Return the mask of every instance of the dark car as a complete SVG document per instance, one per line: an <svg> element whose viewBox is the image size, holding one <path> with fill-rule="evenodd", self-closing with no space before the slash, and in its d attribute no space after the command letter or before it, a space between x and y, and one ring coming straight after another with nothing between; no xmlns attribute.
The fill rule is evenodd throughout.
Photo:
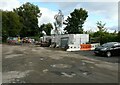
<svg viewBox="0 0 120 85"><path fill-rule="evenodd" d="M102 55L109 57L113 56L114 55L120 55L120 43L118 42L109 42L107 43L106 43L98 47L96 47L94 51L95 55L101 55L104 56Z"/></svg>

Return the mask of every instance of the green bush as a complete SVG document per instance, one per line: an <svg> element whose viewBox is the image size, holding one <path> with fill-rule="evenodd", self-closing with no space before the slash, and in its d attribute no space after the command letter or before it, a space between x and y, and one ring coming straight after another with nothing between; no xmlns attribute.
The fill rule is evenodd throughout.
<svg viewBox="0 0 120 85"><path fill-rule="evenodd" d="M39 41L40 39L40 37L38 36L33 36L29 38L35 39L35 41Z"/></svg>
<svg viewBox="0 0 120 85"><path fill-rule="evenodd" d="M95 41L101 42L99 43L102 44L109 42L118 42L119 41L120 43L120 36L119 36L115 33L102 32L98 31L98 32L93 33L91 37L92 38L97 39Z"/></svg>

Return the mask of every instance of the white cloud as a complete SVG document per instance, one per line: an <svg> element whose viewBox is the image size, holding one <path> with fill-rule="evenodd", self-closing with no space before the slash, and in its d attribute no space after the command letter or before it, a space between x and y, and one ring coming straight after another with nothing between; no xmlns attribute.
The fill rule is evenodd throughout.
<svg viewBox="0 0 120 85"><path fill-rule="evenodd" d="M120 0L34 0L36 1L32 0L27 0L25 1L36 2L118 2Z"/></svg>
<svg viewBox="0 0 120 85"><path fill-rule="evenodd" d="M118 25L118 3L114 2L110 3L112 2L88 2L86 3L82 3L78 4L75 8L77 8L81 7L87 10L89 15L84 26L85 26L85 30L93 29L94 31L97 30L96 26L96 22L99 21L103 21L101 22L106 23L106 28L110 31L116 30L117 28L110 29L115 26L116 28Z"/></svg>
<svg viewBox="0 0 120 85"><path fill-rule="evenodd" d="M5 0L1 0L0 3L0 9L4 10L11 11L14 9L12 8L16 8L20 6L20 2L17 0L8 0L10 1Z"/></svg>
<svg viewBox="0 0 120 85"><path fill-rule="evenodd" d="M52 23L52 25L54 21L55 22L54 16L56 16L54 15L58 13L55 11L53 11L47 8L43 8L39 7L40 11L42 14L42 16L38 19L39 23L38 24L39 26L43 24Z"/></svg>
<svg viewBox="0 0 120 85"><path fill-rule="evenodd" d="M74 2L75 1L71 2L60 2L62 3L58 2L60 3L57 2L55 3L59 5L60 9L62 9L63 13L67 16L68 15L76 8L83 8L88 11L89 16L88 17L84 25L84 29L86 30L93 29L95 31L97 30L96 26L96 22L99 21L103 21L101 22L106 23L106 28L108 28L108 30L116 30L116 28L112 29L109 28L111 27L115 27L113 26L117 27L118 25L118 1L113 1L111 0L110 2L106 1L104 3L104 1L88 0L83 0L85 1L80 2L82 1L78 1L76 4L76 1Z"/></svg>
<svg viewBox="0 0 120 85"><path fill-rule="evenodd" d="M42 15L38 20L38 24L39 26L43 24L51 23L54 29L55 29L54 23L55 21L54 17L57 13L58 15L58 11L54 11L47 8L43 8L39 7L40 11L41 11ZM62 27L60 30L63 32L63 30L65 26L64 23ZM64 16L64 20L68 19L67 18L67 16ZM50 32L53 33L53 31Z"/></svg>
<svg viewBox="0 0 120 85"><path fill-rule="evenodd" d="M62 11L64 15L65 19L67 19L67 17L74 9L75 8L83 8L87 10L88 10L89 15L84 25L85 30L94 29L92 30L97 30L96 26L96 22L98 21L102 21L106 23L106 27L110 30L114 30L116 28L111 29L111 27L117 27L118 25L118 5L117 1L110 0L113 1L112 3L107 1L105 2L101 1L97 2L96 0L90 0L78 1L76 0L76 1L72 1L68 0L67 2L61 1L58 3L57 1L54 1L54 3L56 2L57 5L59 5L59 7ZM58 13L58 11L54 11L49 9L50 8L43 8L39 7L41 11L42 15L41 18L38 19L39 23L38 24L39 26L44 23L46 24L47 23L52 23L52 25L55 20L54 19L54 15ZM12 0L6 1L8 0L3 0L1 1L0 2L0 9L11 11L14 8L18 7L22 4L24 3L20 3L20 0ZM102 18L97 18L93 20L94 15L96 15L100 17ZM37 2L35 1L34 1L30 0L32 2ZM27 0L23 1L25 2L29 0ZM48 1L51 2L53 1ZM89 2L92 1L94 2ZM38 2L40 2L39 0ZM45 2L44 0L43 2ZM75 2L77 1L77 3Z"/></svg>

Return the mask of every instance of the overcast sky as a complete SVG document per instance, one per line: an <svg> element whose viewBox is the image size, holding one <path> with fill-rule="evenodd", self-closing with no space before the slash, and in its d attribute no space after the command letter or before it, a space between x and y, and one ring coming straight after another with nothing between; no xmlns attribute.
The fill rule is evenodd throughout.
<svg viewBox="0 0 120 85"><path fill-rule="evenodd" d="M10 1L5 0L1 0L0 3L0 9L6 10L10 10L9 11L13 9L14 8L18 7L24 3L28 1L38 6L41 11L42 15L40 19L39 20L39 26L44 23L50 23L48 22L52 23L56 20L54 20L54 15L57 14L59 9L62 11L65 18L66 19L69 15L75 8L82 8L88 11L88 17L85 23L84 22L84 27L83 27L85 31L88 30L97 31L97 29L96 25L97 21L103 21L101 22L106 23L106 27L109 32L115 32L113 31L118 30L118 0L85 0L81 0L81 2L77 0L68 0L65 2L64 2L65 0L56 0L58 1L52 0L48 2L48 0L23 0L25 1L21 0L8 0Z"/></svg>

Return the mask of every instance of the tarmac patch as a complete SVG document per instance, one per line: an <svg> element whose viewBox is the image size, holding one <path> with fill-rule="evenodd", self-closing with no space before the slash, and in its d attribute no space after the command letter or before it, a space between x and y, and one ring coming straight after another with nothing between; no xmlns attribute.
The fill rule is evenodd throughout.
<svg viewBox="0 0 120 85"><path fill-rule="evenodd" d="M21 56L23 56L23 54L9 54L11 55L6 55L5 58L11 58Z"/></svg>
<svg viewBox="0 0 120 85"><path fill-rule="evenodd" d="M51 65L51 67L56 68L71 68L73 66L66 64L53 64L55 65Z"/></svg>
<svg viewBox="0 0 120 85"><path fill-rule="evenodd" d="M15 82L13 83L17 82L20 78L23 78L28 75L28 73L32 71L33 70L28 70L23 72L19 71L11 71L3 73L3 83L10 83ZM14 80L18 79L17 80L17 81Z"/></svg>
<svg viewBox="0 0 120 85"><path fill-rule="evenodd" d="M53 73L59 76L72 78L73 77L77 75L73 72L68 72L56 71L50 71Z"/></svg>
<svg viewBox="0 0 120 85"><path fill-rule="evenodd" d="M63 76L71 78L75 76L76 76L76 74L72 72L70 73L63 72L61 73L62 75Z"/></svg>

